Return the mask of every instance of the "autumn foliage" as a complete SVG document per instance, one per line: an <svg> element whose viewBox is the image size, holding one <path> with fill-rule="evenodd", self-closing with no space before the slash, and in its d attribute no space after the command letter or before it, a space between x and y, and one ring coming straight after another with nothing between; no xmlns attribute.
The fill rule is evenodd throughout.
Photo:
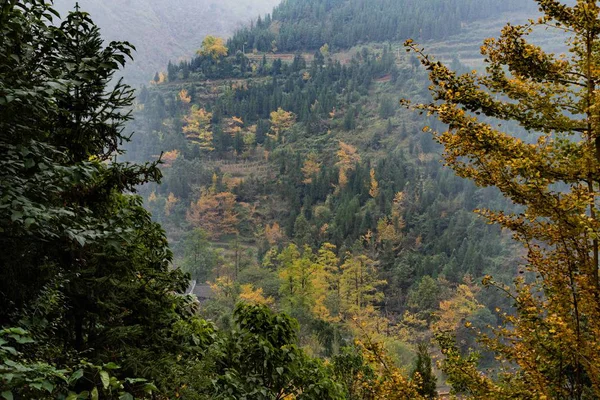
<svg viewBox="0 0 600 400"><path fill-rule="evenodd" d="M291 112L283 110L282 108L278 108L278 110L270 113L270 117L271 129L270 135L275 141L279 141L283 133L291 128L294 124L296 120L295 114Z"/></svg>
<svg viewBox="0 0 600 400"><path fill-rule="evenodd" d="M190 141L206 151L214 150L213 143L213 134L211 130L211 125L212 113L208 112L203 108L193 105L189 111L189 114L184 117L184 120L186 124L183 128L183 132Z"/></svg>
<svg viewBox="0 0 600 400"><path fill-rule="evenodd" d="M600 41L600 9L596 1L579 0L572 7L555 0L536 0L544 16L522 25L506 25L499 39L487 39L480 50L488 62L485 75L474 72L459 75L422 53L421 49L408 40L407 45L421 57L422 64L429 70L434 102L414 106L417 110L436 115L450 129L432 134L445 147L445 160L460 176L471 179L480 186L494 186L513 202L522 206L522 211L514 213L485 210L478 211L490 221L514 232L514 236L526 248L526 258L521 275L513 288L497 285L512 297L516 312L503 312L504 322L493 337L482 339L508 366L498 380L476 375L471 361L462 359L447 341L442 343L447 356L446 369L463 390L478 398L563 398L576 399L600 397L600 295L599 263L600 211L597 199L600 193L600 121L598 117L600 70L598 54ZM569 56L550 54L527 40L527 36L538 27L556 29L568 36ZM525 140L515 132L498 130L497 120L510 120L535 136L534 140ZM446 310L459 310L467 305L444 303ZM484 283L494 285L490 276ZM491 119L478 118L481 113Z"/></svg>
<svg viewBox="0 0 600 400"><path fill-rule="evenodd" d="M228 54L228 50L224 43L223 39L215 36L209 35L204 38L201 49L198 50L198 54L212 57L215 60L225 56Z"/></svg>
<svg viewBox="0 0 600 400"><path fill-rule="evenodd" d="M217 239L224 235L233 234L237 233L238 215L235 209L236 204L235 195L228 192L215 193L209 190L203 190L199 200L191 205L187 213L187 220L195 226L200 227L210 233L211 236Z"/></svg>
<svg viewBox="0 0 600 400"><path fill-rule="evenodd" d="M341 188L345 187L348 181L347 175L349 171L353 170L358 162L360 162L361 158L357 151L356 147L341 141L339 143L339 149L337 153L338 160L337 164L339 168L339 176L338 183Z"/></svg>

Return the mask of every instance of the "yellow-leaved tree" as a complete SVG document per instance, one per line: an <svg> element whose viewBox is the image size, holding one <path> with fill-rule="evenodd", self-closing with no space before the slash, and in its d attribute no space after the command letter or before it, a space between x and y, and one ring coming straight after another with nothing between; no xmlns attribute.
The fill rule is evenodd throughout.
<svg viewBox="0 0 600 400"><path fill-rule="evenodd" d="M239 300L251 304L255 304L271 306L274 302L274 299L269 296L265 297L262 288L254 288L252 284L243 284L240 288Z"/></svg>
<svg viewBox="0 0 600 400"><path fill-rule="evenodd" d="M227 56L228 52L228 48L224 45L224 39L210 35L208 35L203 40L201 49L196 52L200 55L209 56L213 58L214 60L218 60L223 57Z"/></svg>
<svg viewBox="0 0 600 400"><path fill-rule="evenodd" d="M336 247L329 243L323 243L317 254L316 264L318 264L318 274L314 284L317 286L315 306L313 307L314 313L317 317L324 320L339 322L341 319L341 284L340 286L341 274L340 261L335 253Z"/></svg>
<svg viewBox="0 0 600 400"><path fill-rule="evenodd" d="M356 164L360 162L361 158L355 146L339 141L339 149L337 153L338 161L336 165L339 167L339 173L338 184L340 188L345 187L348 181L347 172L354 169L356 166Z"/></svg>
<svg viewBox="0 0 600 400"><path fill-rule="evenodd" d="M202 108L195 105L190 108L189 114L184 117L184 120L186 124L182 129L187 138L193 143L197 145L202 149L209 151L214 150L213 143L213 135L211 128L212 113L208 112L203 108Z"/></svg>
<svg viewBox="0 0 600 400"><path fill-rule="evenodd" d="M474 360L462 358L450 341L441 339L446 358L444 365L452 383L475 398L564 399L600 398L600 281L599 277L600 117L600 8L595 0L578 0L569 6L557 0L535 0L544 16L523 25L506 25L498 39L487 39L481 49L488 65L485 73L474 72L458 75L439 62L434 61L409 40L406 45L419 55L431 76L433 101L428 104L413 105L416 109L436 116L448 126L448 131L432 133L445 148L444 159L460 176L471 179L480 186L493 186L522 208L516 213L484 210L479 212L492 222L512 231L527 251L524 267L526 273L516 279L514 288L505 288L514 299L515 311L504 314L504 322L494 336L482 339L509 367L495 379L476 372ZM527 36L538 27L559 30L565 34L569 55L554 55L531 43ZM499 120L509 120L534 136L534 141L498 127Z"/></svg>
<svg viewBox="0 0 600 400"><path fill-rule="evenodd" d="M177 203L179 202L179 200L171 191L168 196L165 204L164 211L166 216L170 216Z"/></svg>
<svg viewBox="0 0 600 400"><path fill-rule="evenodd" d="M363 254L355 255L347 253L345 262L341 267L342 273L340 279L341 305L344 314L349 317L354 317L365 313L372 314L375 303L380 302L384 297L383 293L378 289L386 283L386 281L378 279L375 262Z"/></svg>
<svg viewBox="0 0 600 400"><path fill-rule="evenodd" d="M339 282L340 278L338 264L339 260L333 251L336 247L326 242L315 255L311 248L306 245L301 250L293 243L282 250L278 255L274 249L265 258L268 263L274 261L276 263L281 284L279 289L283 304L292 312L297 313L301 311L316 318L330 321L339 320L334 314L339 313Z"/></svg>
<svg viewBox="0 0 600 400"><path fill-rule="evenodd" d="M279 271L279 275L281 282L280 293L284 299L284 303L288 303L290 310L297 309L301 309L311 313L315 304L315 300L321 288L318 284L323 267L313 261L314 256L310 247L305 245L301 253L295 244L291 244L281 252L278 258L281 264Z"/></svg>
<svg viewBox="0 0 600 400"><path fill-rule="evenodd" d="M236 205L236 196L229 192L216 193L204 188L198 201L191 204L186 216L186 219L193 225L208 231L212 238L218 239L223 235L238 234L238 214L235 209Z"/></svg>
<svg viewBox="0 0 600 400"><path fill-rule="evenodd" d="M161 159L163 167L168 168L172 167L173 163L179 158L180 154L181 153L177 150L171 150L173 151L168 151L163 154Z"/></svg>
<svg viewBox="0 0 600 400"><path fill-rule="evenodd" d="M270 113L270 121L271 127L268 136L272 138L278 142L282 138L282 134L289 129L295 124L296 120L296 116L293 112L286 111L281 108L277 108L279 109Z"/></svg>
<svg viewBox="0 0 600 400"><path fill-rule="evenodd" d="M303 165L302 170L303 176L304 178L302 182L305 184L312 184L313 178L317 176L321 170L321 166L322 164L318 161L318 157L316 153L311 152L307 157Z"/></svg>
<svg viewBox="0 0 600 400"><path fill-rule="evenodd" d="M184 104L189 104L191 101L191 97L186 89L182 89L178 94L178 97L180 101Z"/></svg>
<svg viewBox="0 0 600 400"><path fill-rule="evenodd" d="M369 194L372 198L376 198L379 194L379 184L376 178L375 169L371 168L370 173L370 187Z"/></svg>

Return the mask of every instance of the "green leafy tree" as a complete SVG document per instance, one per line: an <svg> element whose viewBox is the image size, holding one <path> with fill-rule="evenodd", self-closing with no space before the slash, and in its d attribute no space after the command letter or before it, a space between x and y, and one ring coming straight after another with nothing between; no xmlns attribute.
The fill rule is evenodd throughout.
<svg viewBox="0 0 600 400"><path fill-rule="evenodd" d="M332 358L332 362L336 380L343 386L347 400L360 400L372 397L369 388L369 382L376 380L376 373L366 362L364 355L359 346L354 345L341 348L339 353Z"/></svg>
<svg viewBox="0 0 600 400"><path fill-rule="evenodd" d="M275 314L265 306L239 304L234 311L235 329L217 343L216 352L215 398L232 400L244 398L278 400L286 398L307 399L324 399L331 400L343 398L340 385L333 381L328 368L321 361L308 357L297 345L297 322L284 314Z"/></svg>
<svg viewBox="0 0 600 400"><path fill-rule="evenodd" d="M421 312L427 316L432 314L439 306L440 294L441 289L436 281L429 276L424 276L409 293L407 297L408 306L415 311Z"/></svg>
<svg viewBox="0 0 600 400"><path fill-rule="evenodd" d="M183 251L184 255L181 264L181 268L187 272L200 283L206 282L209 278L215 267L217 267L220 257L218 253L212 248L208 238L208 234L200 229L195 229L187 234L183 242Z"/></svg>
<svg viewBox="0 0 600 400"><path fill-rule="evenodd" d="M413 381L415 381L418 387L418 391L424 398L432 399L437 397L437 378L434 374L432 367L432 363L431 356L429 352L429 345L423 342L418 344L417 349L417 355L411 375Z"/></svg>
<svg viewBox="0 0 600 400"><path fill-rule="evenodd" d="M0 200L0 304L0 326L25 326L36 343L25 347L18 357L23 360L50 360L57 370L74 371L84 357L91 365L102 366L117 359L121 368L110 373L118 380L133 376L154 380L163 393L172 393L181 382L176 369L196 357L210 342L211 326L193 316L193 304L181 295L189 279L182 271L170 269L171 255L164 232L143 208L141 198L133 194L137 185L160 179L160 171L155 164L133 165L116 161L119 145L126 139L122 126L130 117L120 109L132 105L133 91L119 81L109 84L115 71L123 64L133 48L127 43L113 42L104 47L99 31L86 13L76 10L60 22L50 5L31 0L22 2L6 1L0 7L1 39L0 44L0 182L2 189ZM78 388L92 396L97 387L93 379L77 381ZM28 387L16 385L11 389L16 398L27 397Z"/></svg>

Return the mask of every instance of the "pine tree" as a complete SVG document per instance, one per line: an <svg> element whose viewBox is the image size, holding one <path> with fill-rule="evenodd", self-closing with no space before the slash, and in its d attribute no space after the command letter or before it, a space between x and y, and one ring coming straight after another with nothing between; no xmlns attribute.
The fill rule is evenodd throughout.
<svg viewBox="0 0 600 400"><path fill-rule="evenodd" d="M417 385L419 394L428 399L433 399L437 397L437 378L434 374L432 367L432 360L429 351L428 343L422 342L417 345L417 355L411 375L413 380Z"/></svg>

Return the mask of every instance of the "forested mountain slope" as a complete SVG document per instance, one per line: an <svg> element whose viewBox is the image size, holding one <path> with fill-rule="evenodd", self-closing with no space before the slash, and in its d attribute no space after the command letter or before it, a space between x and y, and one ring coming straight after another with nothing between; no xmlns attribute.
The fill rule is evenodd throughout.
<svg viewBox="0 0 600 400"><path fill-rule="evenodd" d="M132 84L147 83L157 71L163 70L169 60L176 60L194 53L200 46L205 35L210 34L227 37L238 28L257 16L271 11L272 7L278 4L279 0L178 0L174 1L154 0L78 0L81 11L88 11L102 30L103 38L110 40L126 40L133 44L137 50L134 54L134 61L127 65L123 74ZM55 0L55 7L63 15L74 8L76 0Z"/></svg>
<svg viewBox="0 0 600 400"><path fill-rule="evenodd" d="M169 60L139 92L112 79L132 51L127 42L106 43L88 15L77 10L60 21L50 4L34 0L0 2L0 190L0 397L64 399L213 399L384 400L445 398L447 394L479 399L596 398L600 395L600 344L599 220L600 142L595 114L600 7L592 0L578 0L574 9L554 0L535 0L547 18L531 21L542 33L531 37L529 26L506 25L499 39L480 48L491 67L484 77L474 41L490 35L509 17L525 20L519 1L425 0L286 0L271 14L238 31L229 42L179 24L177 4L148 1L89 3L100 14L141 18L140 25L186 34L195 44L188 58ZM528 43L529 38L555 47L566 31L578 38L567 43L573 58L552 55ZM424 55L430 47L452 67ZM191 22L199 2L184 10ZM562 33L548 36L550 26Z"/></svg>
<svg viewBox="0 0 600 400"><path fill-rule="evenodd" d="M492 17L508 11L531 11L536 9L532 3L515 0L496 1L492 0L363 0L359 1L333 0L287 0L275 8L272 14L263 19L259 19L250 27L238 31L229 42L229 47L233 50L240 50L243 46L261 51L293 51L309 49L317 49L325 43L336 49L348 48L361 43L403 40L409 37L421 41L433 39L444 39L453 34L459 33L464 26L475 21Z"/></svg>
<svg viewBox="0 0 600 400"><path fill-rule="evenodd" d="M429 341L438 328L457 334L463 349L477 345L463 322L482 330L497 321L499 308L509 304L499 292L485 291L477 284L487 273L509 283L521 254L513 250L510 238L471 214L478 207L508 208L493 190L478 189L441 166L439 159L440 148L421 131L424 125L441 126L398 107L400 98L427 99L427 75L416 58L399 51L398 30L364 38L365 46L352 42L329 47L322 37L290 47L251 50L251 38L244 54L235 43L240 37L257 32L273 32L270 16L253 28L239 30L226 48L217 40L207 41L199 56L167 65L166 74L138 94L134 142L126 148L132 160L158 159L162 152L164 179L162 184L143 187L147 206L166 229L176 254L175 265L191 273L205 301L203 314L227 326L228 316L237 300L268 304L289 314L300 321L300 343L313 354L332 358L353 338L367 337L382 342L399 364L409 368L419 343ZM426 13L432 21L443 21L451 7L454 20L469 20L471 25L454 28L466 38L472 25L481 36L486 24L498 26L494 19L476 20L489 12L516 7L518 3L481 3L483 8L469 8L460 2L394 2L388 15L404 10ZM330 8L324 19L346 13L349 19L380 15L359 12L366 4L357 0L341 2L286 2L273 13L275 19L285 10L317 4ZM458 46L467 46L472 53L475 42L452 43L453 34L444 31L433 41L460 71L467 69L456 56ZM302 19L304 14L291 13L287 19L299 40L313 37L299 28L312 26ZM494 361L486 355L483 360L489 367Z"/></svg>

